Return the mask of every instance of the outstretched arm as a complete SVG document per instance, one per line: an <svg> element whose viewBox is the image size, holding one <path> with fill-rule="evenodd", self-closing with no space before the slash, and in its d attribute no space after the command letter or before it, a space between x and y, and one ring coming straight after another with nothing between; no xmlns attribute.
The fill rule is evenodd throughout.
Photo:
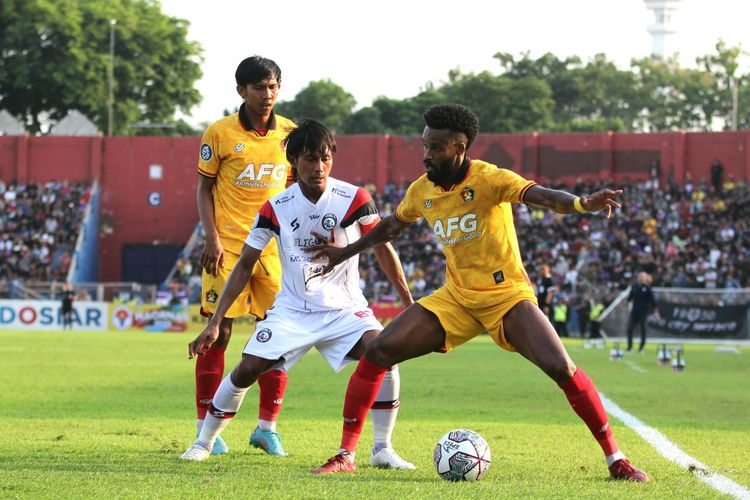
<svg viewBox="0 0 750 500"><path fill-rule="evenodd" d="M191 359L196 355L201 355L205 354L218 337L220 324L229 309L252 276L253 269L262 251L249 246L245 245L238 261L234 267L222 291L216 308L207 326L189 345L189 358Z"/></svg>
<svg viewBox="0 0 750 500"><path fill-rule="evenodd" d="M603 189L587 196L578 197L565 191L546 188L538 185L534 185L526 191L523 201L529 204L545 207L553 210L559 213L566 214L590 212L597 212L604 209L607 209L607 218L611 218L612 208L618 208L622 205L614 200L624 191L620 190Z"/></svg>
<svg viewBox="0 0 750 500"><path fill-rule="evenodd" d="M376 245L383 244L388 242L405 231L409 224L401 221L394 216L396 215L390 215L382 220L369 232L361 238L345 247L336 246L334 241L329 241L327 237L313 232L312 234L324 243L310 247L305 249L306 252L314 252L313 261L321 257L328 257L328 263L324 269L324 273L328 271L340 263L363 251Z"/></svg>
<svg viewBox="0 0 750 500"><path fill-rule="evenodd" d="M398 254L390 243L374 246L373 251L378 262L381 268L385 273L389 281L394 287L398 293L403 303L407 307L413 303L413 299L409 290L408 286Z"/></svg>

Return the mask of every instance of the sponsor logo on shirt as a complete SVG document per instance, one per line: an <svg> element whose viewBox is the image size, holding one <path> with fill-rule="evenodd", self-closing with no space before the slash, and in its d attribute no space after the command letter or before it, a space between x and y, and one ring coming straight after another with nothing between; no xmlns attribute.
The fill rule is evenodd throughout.
<svg viewBox="0 0 750 500"><path fill-rule="evenodd" d="M469 202L473 201L475 197L475 193L473 189L467 186L462 190L461 195L464 201L465 202Z"/></svg>
<svg viewBox="0 0 750 500"><path fill-rule="evenodd" d="M505 281L504 274L502 270L493 273L493 277L496 284L499 284Z"/></svg>
<svg viewBox="0 0 750 500"><path fill-rule="evenodd" d="M292 229L292 232L297 231L300 227L300 225L297 218L295 218L295 219L291 221L290 225Z"/></svg>
<svg viewBox="0 0 750 500"><path fill-rule="evenodd" d="M334 187L332 189L332 193L340 196L346 198L350 198L353 197L344 190Z"/></svg>
<svg viewBox="0 0 750 500"><path fill-rule="evenodd" d="M430 199L428 199L424 201L424 208L426 208L428 209L432 207L432 200Z"/></svg>
<svg viewBox="0 0 750 500"><path fill-rule="evenodd" d="M212 304L216 303L218 298L218 294L215 290L211 289L206 293L206 302Z"/></svg>

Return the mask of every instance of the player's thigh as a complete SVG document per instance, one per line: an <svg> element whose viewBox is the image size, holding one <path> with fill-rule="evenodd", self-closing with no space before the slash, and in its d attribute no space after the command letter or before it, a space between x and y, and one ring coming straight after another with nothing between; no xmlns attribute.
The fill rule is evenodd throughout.
<svg viewBox="0 0 750 500"><path fill-rule="evenodd" d="M253 274L250 281L249 302L249 309L252 314L259 318L264 318L268 309L273 305L276 295L280 289L281 277L281 264L277 255L261 255L253 270Z"/></svg>
<svg viewBox="0 0 750 500"><path fill-rule="evenodd" d="M375 337L383 328L382 324L378 321L373 312L368 308L355 307L342 310L331 311L325 314L323 323L317 325L318 333L318 340L315 345L316 348L336 373L349 363L358 360L365 353L365 347L369 340Z"/></svg>
<svg viewBox="0 0 750 500"><path fill-rule="evenodd" d="M204 315L210 315L215 311L218 301L231 272L238 260L239 256L230 252L225 252L225 257L223 266L218 268L216 276L210 274L203 270L202 275L201 312ZM228 318L236 318L244 315L249 312L248 302L250 294L250 282L243 289L230 307L225 315Z"/></svg>
<svg viewBox="0 0 750 500"><path fill-rule="evenodd" d="M515 305L503 318L503 325L506 339L516 351L536 365L556 382L561 383L569 379L575 373L575 366L549 320L534 302L523 300Z"/></svg>
<svg viewBox="0 0 750 500"><path fill-rule="evenodd" d="M418 303L414 303L393 320L383 331L367 344L366 353L366 359L381 366L389 366L436 351L445 351L446 333L440 321L436 315Z"/></svg>

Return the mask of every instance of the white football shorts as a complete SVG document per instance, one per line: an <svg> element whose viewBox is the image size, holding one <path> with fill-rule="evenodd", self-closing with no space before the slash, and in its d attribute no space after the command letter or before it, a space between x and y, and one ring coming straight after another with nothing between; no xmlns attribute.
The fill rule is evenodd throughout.
<svg viewBox="0 0 750 500"><path fill-rule="evenodd" d="M340 310L316 312L294 310L281 306L275 306L267 311L266 319L257 323L256 330L245 346L243 353L271 360L283 358L282 362L274 367L287 371L295 364L313 347L317 349L333 369L337 372L350 363L357 360L346 356L366 331L374 330L380 331L384 328L375 317L371 309L359 307Z"/></svg>

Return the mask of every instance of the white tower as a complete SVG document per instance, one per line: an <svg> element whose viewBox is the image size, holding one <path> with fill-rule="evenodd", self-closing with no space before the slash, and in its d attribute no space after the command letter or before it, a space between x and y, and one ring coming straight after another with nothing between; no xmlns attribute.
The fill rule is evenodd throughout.
<svg viewBox="0 0 750 500"><path fill-rule="evenodd" d="M677 8L677 3L681 0L644 0L648 9L654 11L655 22L647 27L647 31L652 35L652 55L662 58L669 56L673 51L667 52L667 40L668 36L674 34L672 19L672 14Z"/></svg>

